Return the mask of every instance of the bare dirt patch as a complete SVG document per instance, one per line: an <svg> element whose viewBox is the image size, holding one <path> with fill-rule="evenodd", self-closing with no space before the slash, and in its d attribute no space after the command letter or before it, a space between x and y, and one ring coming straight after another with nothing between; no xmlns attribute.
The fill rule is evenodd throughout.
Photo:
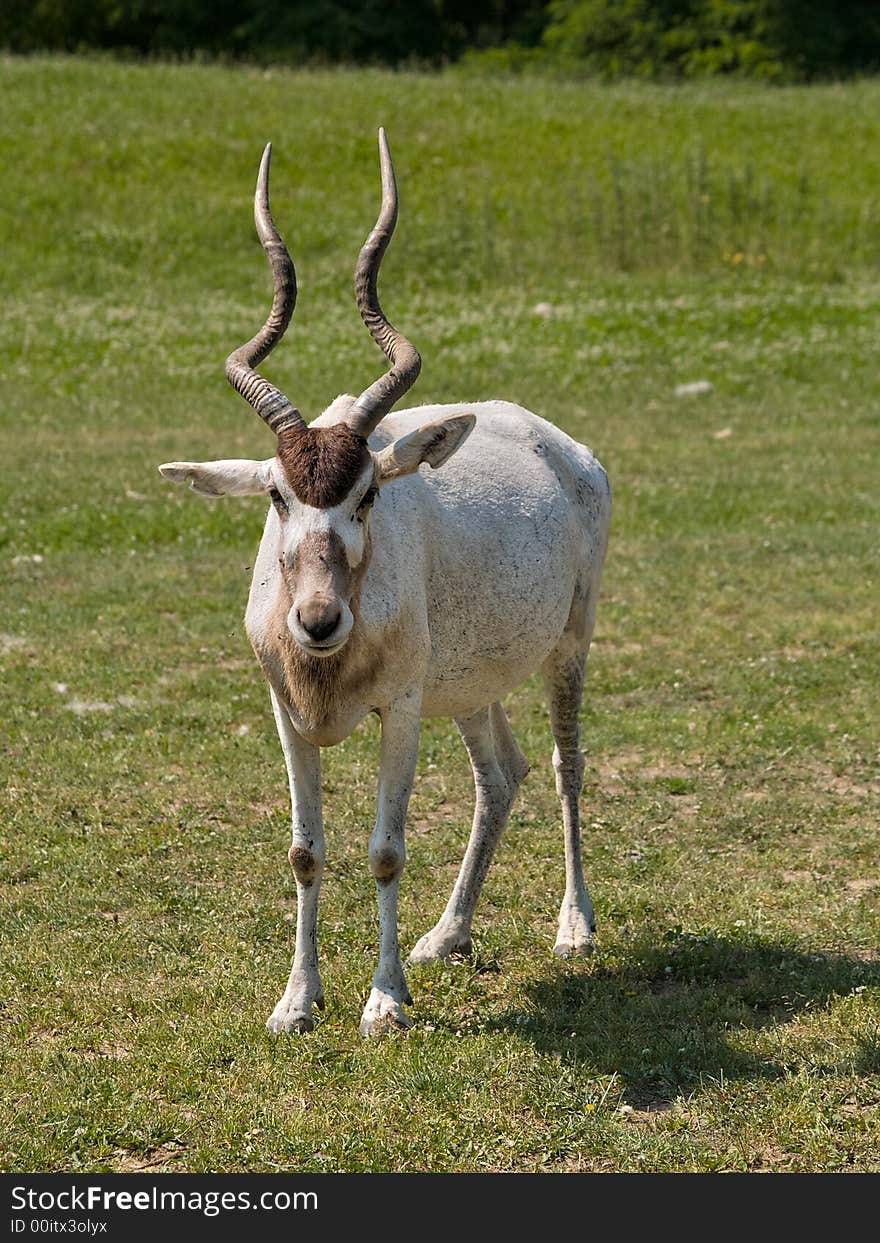
<svg viewBox="0 0 880 1243"><path fill-rule="evenodd" d="M836 772L828 763L818 761L803 769L799 770L798 774L802 780L807 781L817 792L832 795L839 798L849 798L859 800L871 798L880 799L880 779L860 779L845 773Z"/></svg>
<svg viewBox="0 0 880 1243"><path fill-rule="evenodd" d="M131 1047L119 1042L101 1042L91 1050L81 1050L78 1055L85 1060L96 1060L104 1058L118 1060L123 1060L131 1057L133 1051Z"/></svg>
<svg viewBox="0 0 880 1243"><path fill-rule="evenodd" d="M794 1159L792 1155L772 1144L765 1144L754 1149L748 1160L748 1168L753 1171L763 1171L783 1170L790 1167Z"/></svg>
<svg viewBox="0 0 880 1243"><path fill-rule="evenodd" d="M183 1146L172 1141L142 1154L124 1153L120 1151L113 1163L113 1171L121 1173L137 1173L149 1171L166 1170L172 1171L180 1168L184 1153Z"/></svg>
<svg viewBox="0 0 880 1243"><path fill-rule="evenodd" d="M632 787L638 783L654 781L686 781L693 778L701 762L701 756L693 756L690 763L656 761L646 762L643 751L634 748L623 750L604 757L597 764L600 788L609 791L620 791Z"/></svg>
<svg viewBox="0 0 880 1243"><path fill-rule="evenodd" d="M880 782L875 781L863 782L856 781L848 777L839 775L830 775L825 780L826 788L836 795L847 797L854 797L860 799L872 797L880 797Z"/></svg>
<svg viewBox="0 0 880 1243"><path fill-rule="evenodd" d="M880 879L874 878L857 878L846 882L846 888L851 894L859 895L880 889Z"/></svg>

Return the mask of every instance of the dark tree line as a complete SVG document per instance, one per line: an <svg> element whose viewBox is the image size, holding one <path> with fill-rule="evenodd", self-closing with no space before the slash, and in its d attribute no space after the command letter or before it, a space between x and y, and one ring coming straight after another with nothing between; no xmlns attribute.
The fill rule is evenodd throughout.
<svg viewBox="0 0 880 1243"><path fill-rule="evenodd" d="M513 39L527 44L537 42L545 22L545 5L538 0L2 0L0 7L0 44L13 51L107 49L150 55L184 55L198 53L296 63L312 61L399 64L411 61L437 64L458 57L466 48L494 46Z"/></svg>
<svg viewBox="0 0 880 1243"><path fill-rule="evenodd" d="M559 67L600 76L680 77L730 73L784 80L804 80L880 70L880 0L0 0L0 46L14 52L104 50L143 56L207 56L298 64L317 62L438 65L483 52L494 65Z"/></svg>

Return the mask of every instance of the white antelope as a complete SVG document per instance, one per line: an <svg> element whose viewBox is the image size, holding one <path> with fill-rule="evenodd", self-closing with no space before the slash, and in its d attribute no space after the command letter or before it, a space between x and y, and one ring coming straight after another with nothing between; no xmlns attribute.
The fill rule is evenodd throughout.
<svg viewBox="0 0 880 1243"><path fill-rule="evenodd" d="M266 494L271 500L250 589L245 628L267 679L293 800L290 856L298 894L295 953L287 987L267 1022L273 1033L311 1030L314 1006L324 1008L317 953L317 909L325 857L319 748L343 741L371 711L381 718L381 744L376 822L369 840L369 863L378 894L379 960L361 1022L363 1036L410 1025L402 1007L411 1002L398 948L397 899L405 859L404 828L417 760L421 716L451 716L456 720L472 764L476 795L473 825L460 873L440 921L417 942L408 962L419 963L470 952L473 910L527 763L512 733L500 699L540 667L548 693L556 780L564 827L566 882L554 952L565 957L589 951L595 916L582 876L578 805L584 765L579 743L578 715L609 526L610 494L606 473L589 450L534 414L505 400L388 411L419 376L420 354L387 320L377 298L377 272L397 219L397 190L384 130L379 131L382 209L355 266L355 291L361 317L392 367L357 398L340 396L310 426L282 393L254 371L283 335L295 307L294 266L269 214L268 181L271 144L263 155L255 195L255 225L274 277L272 312L259 332L226 360L226 377L277 435L276 454L262 461L230 460L163 464L161 474L206 496Z"/></svg>

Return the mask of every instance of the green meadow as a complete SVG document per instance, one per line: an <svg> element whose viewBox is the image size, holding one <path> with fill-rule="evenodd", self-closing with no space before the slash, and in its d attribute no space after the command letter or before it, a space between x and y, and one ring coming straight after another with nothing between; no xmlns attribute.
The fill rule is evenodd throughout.
<svg viewBox="0 0 880 1243"><path fill-rule="evenodd" d="M0 58L0 374L0 739L0 1168L10 1171L880 1171L880 740L878 736L878 509L880 501L880 82L784 89L718 82L676 88L360 71L304 72ZM610 474L616 508L583 710L585 867L600 927L593 957L566 963L550 955L565 871L546 708L537 678L509 697L511 722L531 765L483 893L472 960L410 969L412 1031L365 1043L356 1027L376 960L377 916L366 854L375 796L379 730L371 723L323 755L328 856L319 928L326 1009L310 1036L276 1039L263 1028L289 972L296 890L286 858L289 808L281 746L241 621L265 506L255 499L207 503L161 480L160 461L269 455L270 433L223 381L223 358L263 321L270 287L250 212L262 144L273 140L273 213L297 263L301 298L291 330L263 370L312 418L339 392L360 392L383 367L353 305L352 265L378 208L377 125L387 126L401 190L400 223L381 275L382 304L424 355L413 403L506 397L532 408L592 447ZM470 769L452 721L425 722L401 898L401 941L406 950L439 918L460 863L473 811Z"/></svg>

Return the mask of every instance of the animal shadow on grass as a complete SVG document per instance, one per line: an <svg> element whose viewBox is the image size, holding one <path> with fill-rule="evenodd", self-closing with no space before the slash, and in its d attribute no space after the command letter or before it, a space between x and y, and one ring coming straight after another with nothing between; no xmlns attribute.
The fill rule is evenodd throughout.
<svg viewBox="0 0 880 1243"><path fill-rule="evenodd" d="M806 1057L781 1063L738 1047L737 1033L776 1027L867 986L880 984L880 962L827 953L806 953L780 944L689 934L675 929L660 942L633 942L622 964L612 967L560 964L552 978L538 981L527 990L528 1002L523 1011L506 1013L493 1025L530 1039L538 1049L619 1077L624 1099L635 1107L658 1108L709 1080L776 1079L806 1063ZM856 1055L839 1062L808 1061L813 1074L876 1073L880 1070L880 1044L865 1040Z"/></svg>

